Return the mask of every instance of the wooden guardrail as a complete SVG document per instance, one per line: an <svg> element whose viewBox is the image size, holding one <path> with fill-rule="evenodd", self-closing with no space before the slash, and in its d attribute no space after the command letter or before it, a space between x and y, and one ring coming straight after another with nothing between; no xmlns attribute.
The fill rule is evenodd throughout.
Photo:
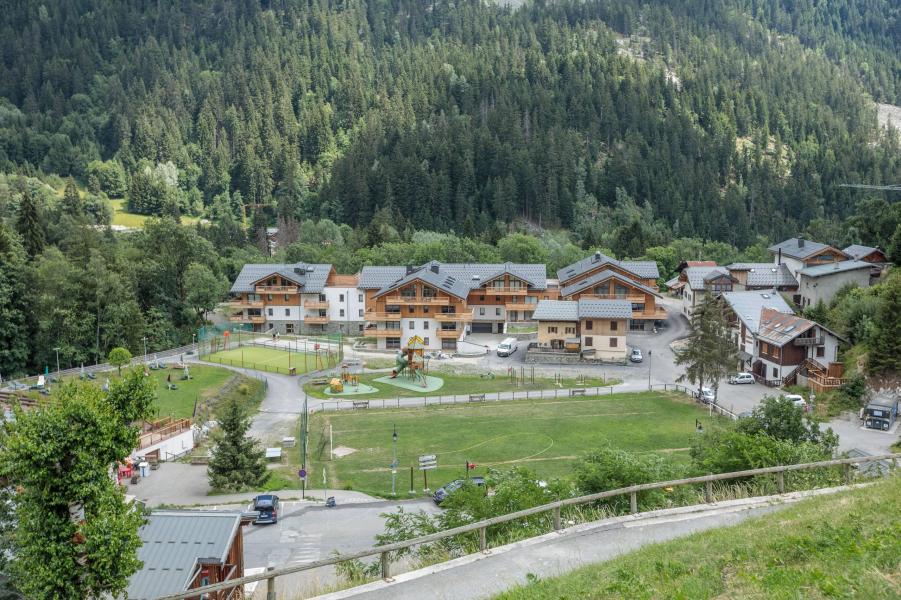
<svg viewBox="0 0 901 600"><path fill-rule="evenodd" d="M161 597L156 600L185 600L199 597L204 594L230 589L250 583L266 580L270 600L275 598L274 582L277 577L374 556L380 556L381 576L385 579L390 579L390 553L472 532L478 532L480 551L488 549L486 532L488 527L524 518L551 512L553 517L553 528L557 531L563 529L561 511L562 507L575 506L626 495L630 496L630 508L632 513L637 513L637 494L646 491L686 485L704 484L705 501L709 503L713 500L713 482L769 474L775 474L779 493L784 493L784 474L788 472L839 466L844 468L846 481L851 481L851 465L882 461L891 461L894 467L901 453L876 456L849 458L763 468L635 485L578 497L569 498L476 522L424 536L308 563L272 569L264 572Z"/></svg>

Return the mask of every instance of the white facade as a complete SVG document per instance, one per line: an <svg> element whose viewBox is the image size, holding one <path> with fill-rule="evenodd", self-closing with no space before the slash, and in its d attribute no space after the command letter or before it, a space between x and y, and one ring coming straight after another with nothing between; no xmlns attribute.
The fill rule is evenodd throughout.
<svg viewBox="0 0 901 600"><path fill-rule="evenodd" d="M346 324L354 324L357 326L350 328L349 332L354 333L359 331L364 321L365 305L365 297L363 291L353 287L326 287L323 292L328 303L327 314L331 323ZM344 331L348 332L346 326Z"/></svg>
<svg viewBox="0 0 901 600"><path fill-rule="evenodd" d="M785 265L793 276L798 280L798 272L806 267L805 263L801 260L783 255L781 257L781 264ZM780 256L776 255L773 262L778 265L779 264Z"/></svg>
<svg viewBox="0 0 901 600"><path fill-rule="evenodd" d="M396 321L378 324L377 331L391 330L393 335L377 335L377 349L393 349L388 342L388 338L395 338L393 331L397 332L396 336L399 340L399 347L406 347L411 337L418 336L423 339L424 347L428 350L454 349L457 342L463 334L465 329L465 324L461 322L455 323L444 323L433 319L413 316L401 319L399 329ZM438 331L444 327L449 329L454 324L456 328L455 333L447 337L443 336L439 337Z"/></svg>
<svg viewBox="0 0 901 600"><path fill-rule="evenodd" d="M194 429L187 429L179 434L147 447L133 452L137 456L145 456L156 450L159 450L159 457L161 461L171 460L193 449L194 447Z"/></svg>
<svg viewBox="0 0 901 600"><path fill-rule="evenodd" d="M799 285L799 291L802 307L814 306L821 302L828 304L840 289L849 283L861 287L868 287L870 283L870 271L867 267L853 270L839 271L833 274L822 275L817 277L811 277L802 273L798 275Z"/></svg>

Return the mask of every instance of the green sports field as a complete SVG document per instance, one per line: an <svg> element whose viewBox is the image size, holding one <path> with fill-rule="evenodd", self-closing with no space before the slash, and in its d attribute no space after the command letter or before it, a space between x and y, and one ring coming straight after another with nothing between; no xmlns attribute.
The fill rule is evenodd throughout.
<svg viewBox="0 0 901 600"><path fill-rule="evenodd" d="M317 368L317 358L314 353L294 352L272 348L256 346L242 346L244 347L225 350L204 356L202 360L237 367L288 374L291 368L295 368L298 374L316 370L320 367L325 359L323 355Z"/></svg>
<svg viewBox="0 0 901 600"><path fill-rule="evenodd" d="M400 409L317 413L311 418L309 447L313 464L311 472L320 473L323 466L329 470L329 487L356 489L383 496L390 493L391 435L396 424L398 435L398 489L406 493L409 488L410 466L416 464L419 455L436 454L439 468L429 472L429 486L433 489L463 475L466 460L478 464L475 474L484 474L487 467L507 468L518 465L529 467L541 478L567 477L572 462L585 451L608 443L628 451L665 453L674 460L687 462L690 436L695 430L695 419L708 424L707 413L681 396L668 393L648 392L585 398L568 398ZM345 447L356 451L327 462L329 424L332 430L334 448ZM415 489L422 491L422 473L414 471Z"/></svg>

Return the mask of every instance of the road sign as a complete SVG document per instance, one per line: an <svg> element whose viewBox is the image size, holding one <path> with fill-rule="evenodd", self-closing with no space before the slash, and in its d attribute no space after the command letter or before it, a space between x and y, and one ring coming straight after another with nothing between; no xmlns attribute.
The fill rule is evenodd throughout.
<svg viewBox="0 0 901 600"><path fill-rule="evenodd" d="M437 456L433 454L431 455L424 455L419 457L419 470L423 471L428 470L437 469Z"/></svg>
<svg viewBox="0 0 901 600"><path fill-rule="evenodd" d="M305 469L301 469L298 471L298 475L301 480L305 480L307 474Z"/></svg>

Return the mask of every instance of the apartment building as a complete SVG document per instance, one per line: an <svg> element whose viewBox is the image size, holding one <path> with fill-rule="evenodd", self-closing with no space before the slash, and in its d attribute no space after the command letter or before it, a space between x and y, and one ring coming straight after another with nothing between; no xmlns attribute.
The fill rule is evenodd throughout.
<svg viewBox="0 0 901 600"><path fill-rule="evenodd" d="M738 348L741 362L740 371L751 371L757 356L758 344L757 338L760 325L761 312L765 309L769 309L786 314L794 314L792 309L779 293L772 290L768 292L762 291L747 291L727 292L722 295L723 300L728 308L727 317L732 328L733 340Z"/></svg>
<svg viewBox="0 0 901 600"><path fill-rule="evenodd" d="M703 303L708 296L718 297L724 293L734 291L736 280L730 274L726 267L718 266L690 266L682 270L680 274L680 281L682 285L682 310L685 315L690 318L697 307Z"/></svg>
<svg viewBox="0 0 901 600"><path fill-rule="evenodd" d="M592 255L561 269L557 273L560 290L560 297L565 300L593 299L598 300L627 300L632 308L628 326L632 330L652 329L656 321L666 319L665 309L657 304L657 300L661 298L657 284L659 272L656 262L650 261L620 261L597 252Z"/></svg>
<svg viewBox="0 0 901 600"><path fill-rule="evenodd" d="M805 268L844 261L850 258L843 251L821 243L796 237L783 241L768 248L773 255L775 264L786 266L794 278L798 281L798 273Z"/></svg>
<svg viewBox="0 0 901 600"><path fill-rule="evenodd" d="M763 307L760 314L756 351L750 371L765 382L772 385L788 385L797 381L817 385L817 389L839 387L842 383L843 365L838 360L839 347L847 341L821 325L798 316Z"/></svg>
<svg viewBox="0 0 901 600"><path fill-rule="evenodd" d="M626 339L629 321L632 317L633 311L632 303L626 299L601 299L581 298L577 300L542 300L533 314L538 324L537 352L552 351L577 353L583 358L605 361L622 362L626 360L628 349Z"/></svg>
<svg viewBox="0 0 901 600"><path fill-rule="evenodd" d="M365 296L357 289L357 275L338 275L330 264L246 264L231 287L232 300L226 304L230 311L228 318L232 323L250 325L253 331L286 334L309 334L333 332L356 333L362 330Z"/></svg>
<svg viewBox="0 0 901 600"><path fill-rule="evenodd" d="M366 266L359 275L358 286L365 299L365 335L375 337L379 348L389 349L402 347L410 337L417 335L423 339L427 349L454 350L465 333L504 333L506 323L530 320L539 300L558 297L557 284L547 281L545 265L508 263L498 264L467 264L432 261L420 266Z"/></svg>

